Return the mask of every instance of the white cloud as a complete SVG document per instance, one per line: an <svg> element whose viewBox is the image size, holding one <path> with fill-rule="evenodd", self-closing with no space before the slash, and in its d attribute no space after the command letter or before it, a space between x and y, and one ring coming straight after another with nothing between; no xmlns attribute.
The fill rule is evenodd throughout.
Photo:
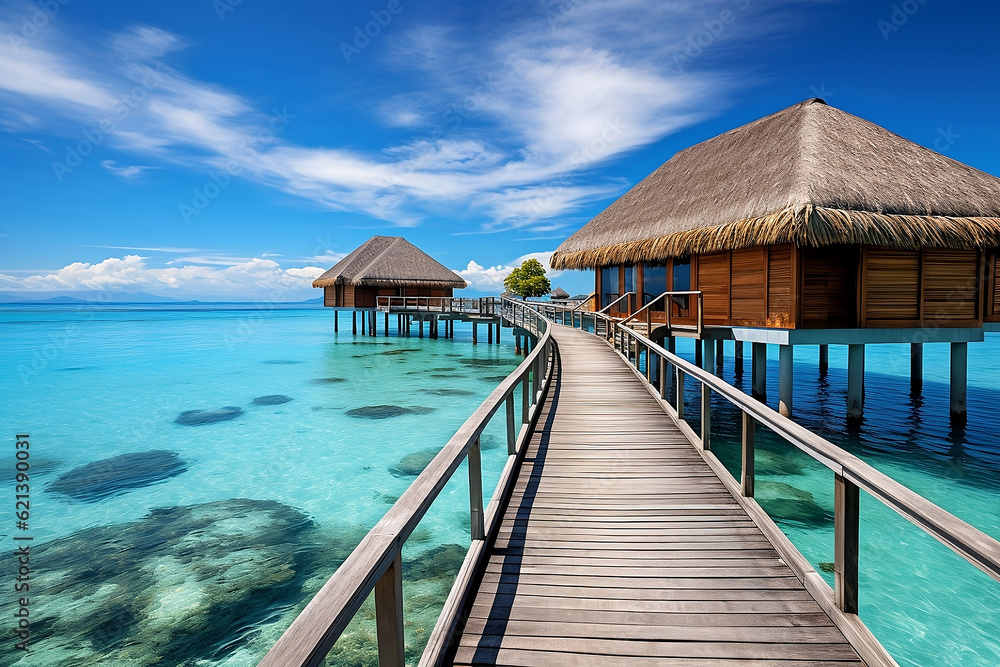
<svg viewBox="0 0 1000 667"><path fill-rule="evenodd" d="M123 178L129 179L137 177L147 170L155 169L157 167L136 165L122 165L113 160L104 160L99 164L109 171Z"/></svg>
<svg viewBox="0 0 1000 667"><path fill-rule="evenodd" d="M325 269L314 266L284 269L274 260L256 258L220 267L198 264L188 264L176 267L156 268L147 266L145 258L137 255L127 255L121 258L112 257L97 263L76 262L54 272L17 277L7 274L0 274L0 286L9 290L43 292L87 289L130 290L138 289L154 293L171 295L175 293L224 294L247 296L311 288L311 281L323 273Z"/></svg>
<svg viewBox="0 0 1000 667"><path fill-rule="evenodd" d="M462 270L453 270L469 283L469 287L475 290L485 292L502 292L504 280L514 268L518 267L525 261L529 259L537 259L546 269L546 274L550 279L557 278L562 275L562 271L548 268L552 251L530 253L519 257L508 265L488 266L484 267L471 259L466 268Z"/></svg>

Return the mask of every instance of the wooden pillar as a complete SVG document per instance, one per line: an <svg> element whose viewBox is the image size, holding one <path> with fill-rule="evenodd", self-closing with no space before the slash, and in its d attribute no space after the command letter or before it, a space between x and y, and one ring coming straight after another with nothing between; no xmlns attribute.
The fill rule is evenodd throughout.
<svg viewBox="0 0 1000 667"><path fill-rule="evenodd" d="M766 393L767 349L766 344L754 342L752 345L752 396L762 401L766 401Z"/></svg>
<svg viewBox="0 0 1000 667"><path fill-rule="evenodd" d="M716 362L717 370L721 371L724 365L724 339L719 339L716 343Z"/></svg>
<svg viewBox="0 0 1000 667"><path fill-rule="evenodd" d="M515 335L515 354L520 355L521 353L521 336L517 335Z"/></svg>
<svg viewBox="0 0 1000 667"><path fill-rule="evenodd" d="M665 346L668 351L673 354L676 354L676 338L673 336L668 336L664 338L666 344Z"/></svg>
<svg viewBox="0 0 1000 667"><path fill-rule="evenodd" d="M334 325L334 329L335 333L339 333L339 310L335 310Z"/></svg>
<svg viewBox="0 0 1000 667"><path fill-rule="evenodd" d="M389 325L390 317L388 312L385 312L384 317L384 334L387 338L389 335Z"/></svg>
<svg viewBox="0 0 1000 667"><path fill-rule="evenodd" d="M376 584L375 591L376 624L379 665L403 667L405 661L404 652L402 579L401 553L397 551L395 558L392 563Z"/></svg>
<svg viewBox="0 0 1000 667"><path fill-rule="evenodd" d="M478 331L478 324L474 319L472 322L472 341L474 346L478 343L477 339Z"/></svg>
<svg viewBox="0 0 1000 667"><path fill-rule="evenodd" d="M377 315L376 311L372 310L369 314L372 336L377 338Z"/></svg>
<svg viewBox="0 0 1000 667"><path fill-rule="evenodd" d="M701 368L704 368L703 361L703 343L704 341L697 339L695 341L695 365Z"/></svg>
<svg viewBox="0 0 1000 667"><path fill-rule="evenodd" d="M493 326L492 322L488 322L490 323L487 323L488 334L488 338L487 343L492 345L493 341Z"/></svg>
<svg viewBox="0 0 1000 667"><path fill-rule="evenodd" d="M715 345L714 341L707 339L699 342L699 345L703 344L704 352L704 364L703 368L707 370L710 373L714 373L715 369Z"/></svg>
<svg viewBox="0 0 1000 667"><path fill-rule="evenodd" d="M923 343L911 343L910 363L911 383L911 388L915 389L919 389L922 385L923 351Z"/></svg>
<svg viewBox="0 0 1000 667"><path fill-rule="evenodd" d="M419 318L419 338L423 338L424 336L424 319L422 315Z"/></svg>
<svg viewBox="0 0 1000 667"><path fill-rule="evenodd" d="M844 613L858 614L859 548L859 500L859 487L839 475L835 475L835 491L834 508L835 520L834 587L836 604Z"/></svg>
<svg viewBox="0 0 1000 667"><path fill-rule="evenodd" d="M793 345L781 345L779 348L779 411L783 416L792 417L793 377Z"/></svg>
<svg viewBox="0 0 1000 667"><path fill-rule="evenodd" d="M829 345L819 345L819 370L821 374L825 374L829 368Z"/></svg>
<svg viewBox="0 0 1000 667"><path fill-rule="evenodd" d="M847 406L847 415L849 419L859 419L863 416L865 357L865 346L861 344L853 344L848 346L848 383Z"/></svg>
<svg viewBox="0 0 1000 667"><path fill-rule="evenodd" d="M951 347L950 380L950 410L951 418L963 423L967 417L967 379L968 361L967 354L968 342L952 342Z"/></svg>
<svg viewBox="0 0 1000 667"><path fill-rule="evenodd" d="M744 349L744 341L737 340L733 342L735 347L734 360L734 371L737 376L742 376L743 371Z"/></svg>

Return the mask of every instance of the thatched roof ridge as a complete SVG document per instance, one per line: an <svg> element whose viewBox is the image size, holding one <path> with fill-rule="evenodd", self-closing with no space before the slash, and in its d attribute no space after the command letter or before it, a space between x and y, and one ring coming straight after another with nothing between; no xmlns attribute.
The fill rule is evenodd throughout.
<svg viewBox="0 0 1000 667"><path fill-rule="evenodd" d="M971 249L1000 246L1000 179L904 139L879 126L813 99L740 127L681 151L559 246L550 261L552 268L588 268L613 263L651 260L778 243L794 243L800 246L859 243L903 248L940 247Z"/></svg>
<svg viewBox="0 0 1000 667"><path fill-rule="evenodd" d="M465 280L401 237L374 236L352 252L311 283L315 287L325 287L340 284L375 287L418 286L439 289L464 288L468 285Z"/></svg>

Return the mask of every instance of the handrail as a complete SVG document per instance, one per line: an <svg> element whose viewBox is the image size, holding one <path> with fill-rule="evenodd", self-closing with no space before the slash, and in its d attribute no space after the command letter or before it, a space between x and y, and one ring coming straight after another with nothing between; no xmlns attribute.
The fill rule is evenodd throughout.
<svg viewBox="0 0 1000 667"><path fill-rule="evenodd" d="M612 307L631 295L635 295L637 292L631 291L622 295L617 299L613 302L596 312L603 314Z"/></svg>
<svg viewBox="0 0 1000 667"><path fill-rule="evenodd" d="M754 499L754 447L756 423L764 424L787 442L834 471L835 494L834 587L830 588L779 529L762 528L780 551L787 551L789 561L806 586L828 611L833 619L869 664L892 665L897 664L871 635L858 616L860 506L858 493L862 489L995 580L1000 581L1000 542L928 500L860 459L739 390L713 374L681 358L613 318L595 313L595 334L597 317L604 319L608 330L605 340L629 363L654 396L658 393L661 405L675 420L729 489L743 500L750 515L774 523ZM738 481L711 450L711 391L720 394L742 412L742 478ZM701 432L698 436L684 421L684 376L690 376L701 385ZM670 405L665 396L668 363L673 366L677 408ZM650 356L658 357L659 388L652 383L654 363ZM640 356L645 350L645 374L639 370ZM634 358L630 356L634 344Z"/></svg>
<svg viewBox="0 0 1000 667"><path fill-rule="evenodd" d="M744 413L744 461L753 454L753 436L749 435L749 452L746 429L759 421L792 445L832 470L836 477L839 501L835 507L836 541L840 545L856 542L849 534L857 535L856 489L862 489L933 537L970 563L1000 582L1000 542L926 499L859 458L800 425L709 372L677 356L636 331L618 323L613 323L623 335L661 359L661 371L668 361L680 374L695 378L702 387L720 394ZM836 595L841 610L856 614L857 571L857 551L854 543L853 555L842 553L843 547L837 549L835 568ZM753 497L753 479L752 462L748 462L750 471L744 470L742 485L745 497ZM703 438L702 447L708 452L708 438ZM629 341L623 340L620 347L630 349ZM850 558L856 559L854 564L842 561ZM638 366L639 355L637 350L634 362Z"/></svg>
<svg viewBox="0 0 1000 667"><path fill-rule="evenodd" d="M400 296L385 295L376 297L376 309L387 311L395 305L402 308L412 308L429 312L448 313L463 313L486 315L496 315L498 298L494 297L466 298L456 297L412 296Z"/></svg>
<svg viewBox="0 0 1000 667"><path fill-rule="evenodd" d="M472 551L481 547L487 536L498 528L497 498L506 491L499 484L485 513L482 491L480 438L491 419L502 406L506 405L508 440L508 466L524 453L555 365L555 345L548 322L542 315L519 303L504 299L501 305L521 327L538 336L537 343L525 359L489 396L472 414L334 573L267 653L258 667L314 667L319 666L370 593L375 590L377 635L380 666L403 667L403 642L401 548L466 456L469 462ZM519 384L522 389L522 422L519 433L515 433L514 392ZM513 476L505 475L500 479L508 485L513 482Z"/></svg>
<svg viewBox="0 0 1000 667"><path fill-rule="evenodd" d="M654 304L665 297L697 295L698 302L697 315L697 333L699 337L703 334L704 328L704 296L702 291L695 290L695 291L688 290L686 291L667 291L654 298L647 304L632 314L619 321L621 326L635 318L645 310L647 314L647 333L651 327L650 311L648 309ZM667 306L666 313L666 324L668 331L671 329L670 324L672 304Z"/></svg>
<svg viewBox="0 0 1000 667"><path fill-rule="evenodd" d="M574 312L580 309L590 301L594 298L596 301L596 292L592 292L588 297L572 309Z"/></svg>

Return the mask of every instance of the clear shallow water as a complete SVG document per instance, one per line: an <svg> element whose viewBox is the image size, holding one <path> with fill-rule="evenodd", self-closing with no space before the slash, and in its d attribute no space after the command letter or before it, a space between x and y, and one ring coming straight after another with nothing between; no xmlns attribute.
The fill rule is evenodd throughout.
<svg viewBox="0 0 1000 667"><path fill-rule="evenodd" d="M0 649L0 665L150 664L255 665L306 600L412 481L413 475L519 361L506 334L503 345L472 345L468 325L458 325L455 340L351 336L349 316L342 319L340 335L333 334L333 313L316 309L121 307L94 309L67 307L0 308L0 367L3 397L0 418L9 445L4 466L13 469L15 433L31 434L31 537L36 576L32 591L33 651L26 657L5 641ZM408 640L418 654L468 545L468 475L461 469L406 546ZM180 474L89 503L48 488L64 473L98 460L148 450L175 452L185 468ZM496 420L483 440L484 488L492 490L506 459L503 424ZM183 412L227 409L235 418L193 426L174 423ZM397 415L379 419L350 415L349 410L390 405ZM342 664L355 664L370 654L370 649L338 650ZM13 545L14 517L0 524L0 539ZM253 399L278 394L292 399L276 405L255 405ZM11 499L15 490L8 474L0 487ZM184 509L150 518L150 510L169 507ZM354 640L368 631L362 622L355 630ZM14 602L5 585L5 609Z"/></svg>
<svg viewBox="0 0 1000 667"><path fill-rule="evenodd" d="M13 466L13 434L26 431L32 435L32 533L39 547L63 539L37 554L38 589L31 608L38 642L26 659L5 642L0 650L0 665L153 664L253 666L303 605L414 478L389 472L411 453L426 456L442 444L517 362L507 335L502 346L472 346L468 328L458 327L456 340L352 337L348 317L334 338L331 313L318 310L123 306L96 311L69 307L0 308L0 419L8 445L6 466ZM990 335L984 344L970 344L969 425L958 432L948 425L947 345L926 345L925 385L918 397L909 395L908 347L870 345L867 356L867 420L856 430L845 425L846 353L831 347L831 370L821 378L814 349L796 349L795 418L996 538L1000 536L1000 417L993 408L1000 396L1000 337ZM862 498L861 616L902 665L1000 665L1000 587L872 498ZM418 656L468 544L467 475L463 465L404 549L404 591L410 659ZM832 478L826 469L761 432L757 459L760 499L814 566L832 561ZM81 465L121 454L149 450L176 451L187 470L175 476L95 502L84 502L46 490L59 476ZM334 650L331 664L364 664L374 656L370 602ZM714 449L733 471L739 472L736 413L713 420ZM505 459L503 425L496 419L484 441L484 486L492 489ZM173 420L188 410L218 410L228 405L244 411L235 419L197 426L178 426ZM379 420L349 417L347 410L380 404L409 408L410 413ZM723 377L747 389L750 374L736 378L729 345ZM279 405L253 405L253 398L280 394L293 400ZM769 403L776 404L777 364L769 364ZM691 387L687 412L697 429L698 392ZM0 537L11 545L13 516L0 523ZM682 356L693 357L689 340L680 342ZM0 491L14 495L10 478L3 478ZM455 390L443 396L427 390L442 386ZM172 513L148 514L160 507L180 507ZM7 587L1 603L13 609Z"/></svg>
<svg viewBox="0 0 1000 667"><path fill-rule="evenodd" d="M949 345L925 344L924 383L920 393L910 393L908 345L869 345L866 350L866 415L862 425L848 425L846 418L846 347L830 346L830 372L819 374L817 348L795 348L794 419L863 459L890 476L993 537L1000 539L1000 416L995 407L1000 399L1000 336L988 333L985 342L969 344L969 418L966 427L953 428L949 419ZM901 666L921 667L943 665L995 667L1000 664L1000 585L876 500L862 493L861 517L860 590L861 617ZM762 427L758 428L756 465L757 499L795 544L832 586L833 536L833 473ZM740 415L724 399L713 397L712 448L737 479L740 471ZM749 347L742 377L735 373L733 345L727 344L722 377L747 392L750 387ZM686 392L686 417L696 430L700 429L700 394L692 382ZM768 362L768 404L777 409L777 352L771 347ZM693 341L679 338L678 353L693 361Z"/></svg>

